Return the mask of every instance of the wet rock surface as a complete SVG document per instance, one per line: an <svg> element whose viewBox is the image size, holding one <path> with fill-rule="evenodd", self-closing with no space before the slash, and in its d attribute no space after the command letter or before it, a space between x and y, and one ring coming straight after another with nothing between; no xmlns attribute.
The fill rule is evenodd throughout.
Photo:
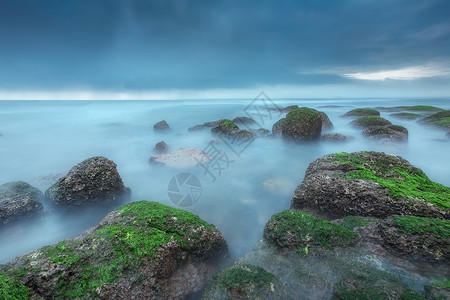
<svg viewBox="0 0 450 300"><path fill-rule="evenodd" d="M227 245L220 231L191 213L173 208L155 202L141 201L128 204L112 212L97 225L75 239L65 240L55 245L47 246L19 257L6 265L0 266L0 276L16 280L29 291L31 298L64 299L181 299L200 290L215 270L214 260L227 254Z"/></svg>
<svg viewBox="0 0 450 300"><path fill-rule="evenodd" d="M377 140L393 142L406 142L408 139L408 131L405 127L398 125L388 125L386 126L375 126L367 128L363 131L363 135L366 137Z"/></svg>
<svg viewBox="0 0 450 300"><path fill-rule="evenodd" d="M113 161L101 156L97 156L88 159L75 166L64 176L46 191L45 195L55 206L66 207L78 207L91 205L102 202L111 202L117 200L129 194L129 190L125 187Z"/></svg>
<svg viewBox="0 0 450 300"><path fill-rule="evenodd" d="M375 116L369 116L367 117L362 117L355 120L350 123L353 127L358 128L362 128L364 129L375 126L384 126L391 125L393 124L389 121L383 118Z"/></svg>
<svg viewBox="0 0 450 300"><path fill-rule="evenodd" d="M354 109L344 114L345 117L356 117L373 116L380 116L380 114L377 110L369 108L356 108L358 109Z"/></svg>
<svg viewBox="0 0 450 300"><path fill-rule="evenodd" d="M0 225L11 223L24 219L34 217L44 212L44 208L42 203L44 196L41 191L25 182L20 181L18 182L11 182L0 185Z"/></svg>
<svg viewBox="0 0 450 300"><path fill-rule="evenodd" d="M164 120L158 122L153 126L154 130L159 131L170 131L171 129L168 123Z"/></svg>
<svg viewBox="0 0 450 300"><path fill-rule="evenodd" d="M322 118L320 112L316 110L310 108L304 107L296 108L287 114L286 117L280 120L273 125L272 131L274 135L280 135L285 138L292 140L303 141L309 141L314 140L319 138L322 130Z"/></svg>

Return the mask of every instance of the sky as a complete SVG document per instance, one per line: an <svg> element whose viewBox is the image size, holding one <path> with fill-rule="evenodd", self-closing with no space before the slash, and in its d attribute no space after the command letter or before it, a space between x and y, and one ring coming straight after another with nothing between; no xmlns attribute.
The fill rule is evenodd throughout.
<svg viewBox="0 0 450 300"><path fill-rule="evenodd" d="M0 0L0 99L149 99L252 98L262 91L274 98L391 97L450 97L450 1L442 0L203 0Z"/></svg>

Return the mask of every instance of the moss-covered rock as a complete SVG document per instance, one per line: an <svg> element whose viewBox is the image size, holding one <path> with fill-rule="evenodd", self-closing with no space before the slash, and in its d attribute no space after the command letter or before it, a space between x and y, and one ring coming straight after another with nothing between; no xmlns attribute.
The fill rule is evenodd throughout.
<svg viewBox="0 0 450 300"><path fill-rule="evenodd" d="M8 276L0 274L0 299L9 300L25 300L29 299L30 292L28 288L19 281L13 277Z"/></svg>
<svg viewBox="0 0 450 300"><path fill-rule="evenodd" d="M415 113L395 113L390 115L392 116L399 119L410 120L414 120L418 119L422 117L422 115Z"/></svg>
<svg viewBox="0 0 450 300"><path fill-rule="evenodd" d="M430 180L423 171L411 164L403 158L382 153L365 151L352 153L337 153L324 156L311 163L306 172L304 180L296 189L291 205L294 209L310 208L326 214L333 218L337 218L352 215L383 217L394 215L412 215L428 217L444 218L448 219L450 215L450 188Z"/></svg>
<svg viewBox="0 0 450 300"><path fill-rule="evenodd" d="M368 138L377 140L393 142L406 142L408 139L408 131L405 127L398 125L388 125L386 126L374 126L368 128L363 131L363 135Z"/></svg>
<svg viewBox="0 0 450 300"><path fill-rule="evenodd" d="M410 216L393 216L380 223L379 228L379 233L382 239L381 244L386 248L403 257L407 257L412 259L425 260L433 262L449 263L450 259L450 221L441 219Z"/></svg>
<svg viewBox="0 0 450 300"><path fill-rule="evenodd" d="M350 123L353 127L358 128L367 128L375 126L384 126L391 125L393 124L389 121L383 118L375 116L369 116L365 117L362 117L355 120Z"/></svg>
<svg viewBox="0 0 450 300"><path fill-rule="evenodd" d="M314 140L319 138L322 130L322 118L320 113L316 110L310 108L304 107L296 108L287 114L286 118L283 118L273 125L272 132L276 135L280 135L285 138L293 140L306 141Z"/></svg>
<svg viewBox="0 0 450 300"><path fill-rule="evenodd" d="M222 271L215 275L212 280L208 283L201 297L202 300L217 299L285 299L289 296L285 292L283 287L280 282L276 279L274 275L268 272L261 267L250 264L237 264Z"/></svg>
<svg viewBox="0 0 450 300"><path fill-rule="evenodd" d="M313 216L305 212L293 210L287 210L273 215L266 225L264 231L264 238L270 243L276 246L282 250L292 250L306 254L316 247L331 249L335 247L352 245L359 241L359 236L354 232L339 225Z"/></svg>
<svg viewBox="0 0 450 300"><path fill-rule="evenodd" d="M333 124L326 113L319 111L322 121L322 130L330 130L334 128L334 126Z"/></svg>
<svg viewBox="0 0 450 300"><path fill-rule="evenodd" d="M237 117L232 120L235 124L241 124L247 126L252 126L257 125L256 121L251 118L243 116L241 117Z"/></svg>
<svg viewBox="0 0 450 300"><path fill-rule="evenodd" d="M63 241L53 246L48 246L19 257L0 269L0 276L9 276L29 288L33 296L48 299L90 299L94 298L107 299L115 298L128 299L182 298L201 289L214 270L211 260L226 253L227 245L221 233L214 227L193 214L154 202L140 201L123 206L112 212L97 225L75 239Z"/></svg>
<svg viewBox="0 0 450 300"><path fill-rule="evenodd" d="M446 110L431 115L422 119L419 120L419 123L435 127L442 129L450 129L450 110Z"/></svg>
<svg viewBox="0 0 450 300"><path fill-rule="evenodd" d="M409 111L416 111L429 112L438 111L442 111L443 109L438 107L425 105L417 105L413 106L402 106L396 107L402 110Z"/></svg>
<svg viewBox="0 0 450 300"><path fill-rule="evenodd" d="M67 207L78 207L92 205L101 202L109 202L116 201L129 194L129 190L125 187L113 161L100 156L87 159L73 167L70 171L57 182L47 190L45 194L50 201L56 206Z"/></svg>
<svg viewBox="0 0 450 300"><path fill-rule="evenodd" d="M20 181L18 182L11 182L0 185L0 226L9 223L17 221L24 218L28 218L36 216L44 212L44 209L42 203L44 196L41 191L25 182Z"/></svg>
<svg viewBox="0 0 450 300"><path fill-rule="evenodd" d="M430 282L425 285L425 290L427 299L438 300L445 300L450 299L450 278L446 278L444 279L435 280L431 282Z"/></svg>
<svg viewBox="0 0 450 300"><path fill-rule="evenodd" d="M377 110L369 108L357 108L359 109L354 109L344 114L345 117L356 117L373 116L380 116L380 114Z"/></svg>

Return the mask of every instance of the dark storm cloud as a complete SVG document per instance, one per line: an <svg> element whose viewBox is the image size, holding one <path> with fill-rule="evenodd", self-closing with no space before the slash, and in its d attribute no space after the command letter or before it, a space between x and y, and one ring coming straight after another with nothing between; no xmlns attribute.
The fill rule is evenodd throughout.
<svg viewBox="0 0 450 300"><path fill-rule="evenodd" d="M245 87L261 84L306 84L339 83L349 80L326 71L338 68L350 68L355 71L381 70L448 61L450 54L450 1L395 0L297 1L290 0L280 1L256 0L250 1L148 0L53 0L2 0L0 12L0 88L66 88L82 86L98 88L145 89L172 88L191 88L195 89Z"/></svg>

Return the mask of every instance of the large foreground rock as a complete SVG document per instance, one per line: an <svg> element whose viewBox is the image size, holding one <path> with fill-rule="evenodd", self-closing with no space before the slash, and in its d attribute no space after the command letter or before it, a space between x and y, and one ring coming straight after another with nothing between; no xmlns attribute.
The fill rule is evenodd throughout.
<svg viewBox="0 0 450 300"><path fill-rule="evenodd" d="M336 153L321 157L310 164L306 172L304 180L297 188L290 207L297 209L313 209L332 218L353 215L383 217L394 215L411 215L449 219L450 195L450 188L431 181L424 172L401 157L375 152L357 152L353 153Z"/></svg>
<svg viewBox="0 0 450 300"><path fill-rule="evenodd" d="M286 117L280 120L273 125L272 131L274 135L280 135L285 138L293 140L304 141L309 141L314 140L320 138L321 133L322 129L322 118L320 112L314 109L309 108L305 107L299 107L301 108L296 108L287 114Z"/></svg>
<svg viewBox="0 0 450 300"><path fill-rule="evenodd" d="M117 200L130 192L124 185L114 162L104 157L98 156L88 159L75 166L64 176L46 191L46 195L52 202L55 206L76 207L89 205L104 201L112 201Z"/></svg>
<svg viewBox="0 0 450 300"><path fill-rule="evenodd" d="M19 287L28 291L33 298L56 299L180 299L200 290L214 271L214 259L226 255L227 245L220 231L191 213L173 208L155 202L141 201L128 204L112 212L97 225L75 239L63 241L53 246L48 246L19 257L0 269L0 278L10 278L9 282L15 281L16 285L3 287L7 291Z"/></svg>
<svg viewBox="0 0 450 300"><path fill-rule="evenodd" d="M45 211L41 202L44 198L42 192L25 182L20 181L18 182L12 182L0 185L0 226L9 223L25 218L33 217Z"/></svg>

